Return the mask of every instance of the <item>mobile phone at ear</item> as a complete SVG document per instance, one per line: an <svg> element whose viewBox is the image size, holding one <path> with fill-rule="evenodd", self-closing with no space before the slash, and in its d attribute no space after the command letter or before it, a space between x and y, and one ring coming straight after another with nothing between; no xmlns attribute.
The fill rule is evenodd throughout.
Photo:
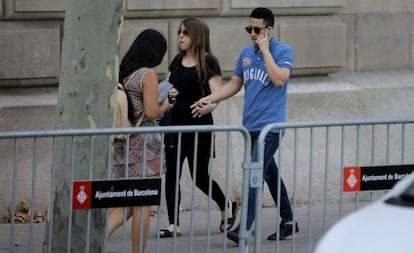
<svg viewBox="0 0 414 253"><path fill-rule="evenodd" d="M271 27L267 27L266 30L267 36L270 36L270 33Z"/></svg>

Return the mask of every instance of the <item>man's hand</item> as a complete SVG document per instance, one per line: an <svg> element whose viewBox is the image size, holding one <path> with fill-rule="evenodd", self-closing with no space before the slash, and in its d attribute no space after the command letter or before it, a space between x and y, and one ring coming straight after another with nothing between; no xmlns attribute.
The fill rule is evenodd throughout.
<svg viewBox="0 0 414 253"><path fill-rule="evenodd" d="M263 50L269 50L269 32L271 28L272 27L268 27L265 31L265 32L257 36L256 43L256 44L259 48L262 53L265 51Z"/></svg>
<svg viewBox="0 0 414 253"><path fill-rule="evenodd" d="M212 103L208 100L204 98L201 98L201 99L197 101L189 107L192 109L192 114L194 118L199 117L200 117L211 112L215 109L215 104Z"/></svg>

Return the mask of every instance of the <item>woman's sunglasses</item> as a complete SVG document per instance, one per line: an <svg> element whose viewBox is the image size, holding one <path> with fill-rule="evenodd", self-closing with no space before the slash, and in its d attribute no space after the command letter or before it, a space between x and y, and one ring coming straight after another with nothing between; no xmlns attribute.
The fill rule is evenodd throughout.
<svg viewBox="0 0 414 253"><path fill-rule="evenodd" d="M177 33L178 36L182 34L181 33L184 35L189 35L188 31L186 30L178 30Z"/></svg>
<svg viewBox="0 0 414 253"><path fill-rule="evenodd" d="M268 26L260 28L261 27L258 27L246 26L245 29L247 32L247 33L251 34L252 30L253 31L257 34L261 34L259 33L264 29L268 28Z"/></svg>

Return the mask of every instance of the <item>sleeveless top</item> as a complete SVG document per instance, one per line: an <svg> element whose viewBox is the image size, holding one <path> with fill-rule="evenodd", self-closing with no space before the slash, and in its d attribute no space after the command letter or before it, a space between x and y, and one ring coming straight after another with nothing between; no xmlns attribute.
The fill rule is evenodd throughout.
<svg viewBox="0 0 414 253"><path fill-rule="evenodd" d="M128 178L147 176L155 176L160 174L160 170L165 171L164 161L161 161L162 148L161 135L160 133L137 133L139 134L134 134L130 137L128 159ZM144 112L143 97L143 92L142 81L145 74L153 70L149 68L141 68L127 77L124 83L128 80L128 84L125 88L128 97L130 114L130 119L134 125ZM115 140L113 152L112 175L113 178L125 178L127 150L126 144L126 140ZM158 126L158 120L151 120L145 119L141 125L142 126Z"/></svg>

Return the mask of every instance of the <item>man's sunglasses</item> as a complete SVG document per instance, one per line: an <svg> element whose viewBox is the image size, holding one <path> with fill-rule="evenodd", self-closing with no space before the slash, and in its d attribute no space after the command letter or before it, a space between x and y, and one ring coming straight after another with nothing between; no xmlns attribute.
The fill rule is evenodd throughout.
<svg viewBox="0 0 414 253"><path fill-rule="evenodd" d="M247 33L251 34L252 30L253 31L257 34L261 34L259 33L264 29L268 28L268 26L260 28L261 27L258 27L246 26L245 29L247 32Z"/></svg>

